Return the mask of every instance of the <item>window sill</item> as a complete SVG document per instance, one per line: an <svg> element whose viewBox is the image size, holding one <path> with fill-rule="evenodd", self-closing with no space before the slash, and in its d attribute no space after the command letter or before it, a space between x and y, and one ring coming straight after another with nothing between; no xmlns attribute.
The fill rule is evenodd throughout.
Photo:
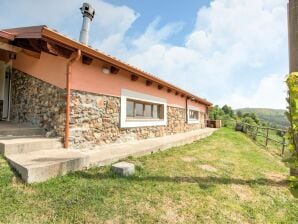
<svg viewBox="0 0 298 224"><path fill-rule="evenodd" d="M198 120L190 120L186 123L191 124L199 124L201 122Z"/></svg>
<svg viewBox="0 0 298 224"><path fill-rule="evenodd" d="M120 127L123 128L129 128L140 127L157 126L162 126L167 125L167 121L165 120L137 120L131 119L133 120L128 120L122 121Z"/></svg>

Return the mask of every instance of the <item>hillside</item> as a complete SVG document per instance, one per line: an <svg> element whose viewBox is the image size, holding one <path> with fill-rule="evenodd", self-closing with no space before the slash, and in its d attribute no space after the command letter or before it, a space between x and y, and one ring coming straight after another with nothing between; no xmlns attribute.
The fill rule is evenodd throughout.
<svg viewBox="0 0 298 224"><path fill-rule="evenodd" d="M281 127L288 127L289 125L289 123L286 116L285 115L286 110L278 109L257 108L256 108L241 108L243 109L238 109L234 111L240 111L243 113L255 113L259 119L263 122L268 123Z"/></svg>

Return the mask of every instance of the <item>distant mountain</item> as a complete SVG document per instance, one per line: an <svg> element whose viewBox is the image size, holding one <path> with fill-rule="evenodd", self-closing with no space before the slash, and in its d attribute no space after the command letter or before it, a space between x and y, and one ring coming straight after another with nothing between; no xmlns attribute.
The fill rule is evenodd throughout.
<svg viewBox="0 0 298 224"><path fill-rule="evenodd" d="M243 113L241 114L248 113L255 113L258 118L259 118L261 122L269 123L272 125L274 125L280 127L287 127L290 125L285 114L286 110L278 109L257 108L242 108L240 109L236 109L235 112L240 111Z"/></svg>

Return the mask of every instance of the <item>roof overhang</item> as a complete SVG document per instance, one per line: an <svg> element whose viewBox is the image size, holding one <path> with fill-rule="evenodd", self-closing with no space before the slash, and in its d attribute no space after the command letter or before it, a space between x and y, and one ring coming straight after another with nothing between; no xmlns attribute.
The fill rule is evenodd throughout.
<svg viewBox="0 0 298 224"><path fill-rule="evenodd" d="M147 80L153 81L159 85L180 93L181 95L186 96L187 99L192 99L210 107L213 104L208 101L190 93L180 88L165 81L128 64L115 58L103 53L99 51L61 34L56 31L51 29L46 26L36 26L34 27L27 27L3 30L2 32L9 33L15 36L14 40L16 44L18 40L26 39L30 42L38 41L37 43L29 43L34 44L49 53L55 54L55 52L61 53L70 57L71 53L78 50L81 50L82 54L92 58L98 59L108 63L121 69L131 73L139 76ZM58 50L56 46L58 44L60 46Z"/></svg>

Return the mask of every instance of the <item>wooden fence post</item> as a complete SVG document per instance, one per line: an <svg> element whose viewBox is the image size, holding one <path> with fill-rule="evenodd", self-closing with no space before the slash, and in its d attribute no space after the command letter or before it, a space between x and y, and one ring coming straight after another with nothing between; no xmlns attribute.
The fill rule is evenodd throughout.
<svg viewBox="0 0 298 224"><path fill-rule="evenodd" d="M283 137L282 150L282 154L283 156L286 144L286 139L284 135Z"/></svg>
<svg viewBox="0 0 298 224"><path fill-rule="evenodd" d="M255 139L256 140L259 128L257 125L254 137Z"/></svg>
<svg viewBox="0 0 298 224"><path fill-rule="evenodd" d="M266 140L265 145L267 148L268 142L269 132L269 128L266 128Z"/></svg>

